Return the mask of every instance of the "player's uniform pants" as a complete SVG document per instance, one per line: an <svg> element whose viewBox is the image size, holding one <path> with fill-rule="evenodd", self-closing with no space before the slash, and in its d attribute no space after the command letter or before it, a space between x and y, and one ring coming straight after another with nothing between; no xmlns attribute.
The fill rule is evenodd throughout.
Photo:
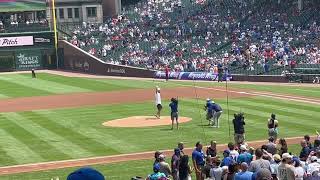
<svg viewBox="0 0 320 180"><path fill-rule="evenodd" d="M214 112L213 117L213 123L214 125L219 127L219 119L221 115L223 112L224 111L217 111L219 112Z"/></svg>

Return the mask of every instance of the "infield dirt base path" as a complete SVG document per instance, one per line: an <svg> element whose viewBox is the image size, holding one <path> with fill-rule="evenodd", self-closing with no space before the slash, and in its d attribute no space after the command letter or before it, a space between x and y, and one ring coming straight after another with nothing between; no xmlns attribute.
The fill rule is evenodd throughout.
<svg viewBox="0 0 320 180"><path fill-rule="evenodd" d="M154 156L154 151L144 152L118 155L89 158L78 159L61 161L56 161L40 163L29 164L19 165L14 166L0 167L0 175L4 175L22 173L49 170L66 168L73 167L80 167L101 164L108 164L128 161L152 159ZM292 144L296 144L303 140L303 137L295 137L291 138L286 138L287 143L288 145ZM250 147L258 148L262 145L267 143L267 141L253 141L251 142L247 142ZM217 145L217 150L220 152L226 149L228 145L222 144ZM173 150L164 150L160 152L162 152L168 157L172 156ZM186 154L191 155L193 148L185 148L184 151ZM311 137L312 141L317 137Z"/></svg>
<svg viewBox="0 0 320 180"><path fill-rule="evenodd" d="M154 89L140 89L138 90L117 91L107 92L81 93L77 93L60 95L43 96L33 97L26 97L20 98L6 99L0 100L0 112L13 112L28 111L46 109L66 108L71 107L77 107L108 104L128 103L143 102L154 99ZM204 89L188 87L180 87L178 88L161 89L161 95L163 99L170 99L173 97L196 98L196 95L204 100L209 97L217 99L226 97L226 91L218 91L211 89ZM229 98L247 97L251 95L233 92L229 93Z"/></svg>

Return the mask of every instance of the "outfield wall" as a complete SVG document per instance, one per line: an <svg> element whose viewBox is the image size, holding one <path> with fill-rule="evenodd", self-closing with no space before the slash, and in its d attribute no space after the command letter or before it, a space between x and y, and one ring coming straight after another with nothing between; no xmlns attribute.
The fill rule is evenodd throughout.
<svg viewBox="0 0 320 180"><path fill-rule="evenodd" d="M93 56L68 42L63 40L64 41L59 41L59 48L62 49L63 47L63 59L59 59L60 65L58 66L62 69L70 71L101 75L116 76L135 77L153 78L156 71L140 68L130 67L121 65L117 65L109 64Z"/></svg>

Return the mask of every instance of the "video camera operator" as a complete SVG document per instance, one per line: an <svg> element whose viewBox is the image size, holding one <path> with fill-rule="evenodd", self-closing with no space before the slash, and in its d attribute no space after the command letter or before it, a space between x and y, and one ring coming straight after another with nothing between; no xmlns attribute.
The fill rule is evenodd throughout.
<svg viewBox="0 0 320 180"><path fill-rule="evenodd" d="M233 124L234 126L234 139L235 143L239 148L240 146L240 145L244 143L245 139L245 132L244 127L245 123L244 114L242 113L237 113L239 114L234 114Z"/></svg>

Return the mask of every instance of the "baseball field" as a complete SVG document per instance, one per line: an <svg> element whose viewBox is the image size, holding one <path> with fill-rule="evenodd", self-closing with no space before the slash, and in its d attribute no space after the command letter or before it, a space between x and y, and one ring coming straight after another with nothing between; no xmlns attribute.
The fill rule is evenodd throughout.
<svg viewBox="0 0 320 180"><path fill-rule="evenodd" d="M184 142L186 147L192 148L195 142L200 141L207 143L211 140L216 140L220 145L232 140L233 129L232 122L233 114L240 111L245 113L246 123L246 140L254 144L267 138L266 122L271 113L275 113L279 119L280 137L290 138L302 136L306 134L314 135L316 130L320 130L319 122L320 116L320 87L316 85L261 83L228 83L228 91L226 91L226 83L185 81L171 81L167 82L151 79L127 79L87 76L61 72L49 72L37 73L37 78L33 79L30 73L12 74L0 74L0 179L49 179L57 177L63 179L78 166L98 164L93 167L103 172L107 179L128 179L133 176L144 176L151 172L152 152L156 150L162 150L173 149L178 142ZM182 123L179 130L170 130L171 126L162 119L158 120L153 117L156 110L154 103L154 90L156 86L160 86L163 100L163 116L169 116L169 99L174 96L179 98L179 116L189 118L188 122ZM220 129L208 127L203 108L207 97L213 99L222 106L224 112L221 118ZM296 149L300 139L292 138L292 149ZM141 116L150 117L147 122L136 123ZM106 126L102 125L111 121L118 127ZM124 123L118 119L128 118Z"/></svg>

